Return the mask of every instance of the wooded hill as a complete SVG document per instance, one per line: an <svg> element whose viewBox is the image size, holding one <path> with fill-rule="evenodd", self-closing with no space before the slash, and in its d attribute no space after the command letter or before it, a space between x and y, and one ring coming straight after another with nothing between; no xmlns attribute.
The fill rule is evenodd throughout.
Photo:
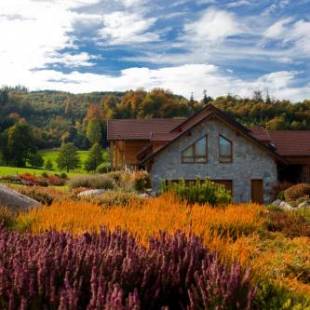
<svg viewBox="0 0 310 310"><path fill-rule="evenodd" d="M155 89L150 92L141 90L124 92L98 92L78 95L55 91L48 91L28 92L25 88L19 87L15 88L4 88L0 90L0 130L2 135L17 122L23 121L33 128L37 148L48 148L57 147L63 142L72 142L79 148L88 148L91 144L88 137L89 131L94 131L94 123L90 124L93 120L100 123L101 131L100 138L102 143L105 143L105 119L116 118L147 118L162 117L166 118L177 117L187 117L199 110L207 103L211 103L235 116L242 123L247 126L261 125L271 129L310 129L310 99L295 104L289 101L271 100L269 96L265 99L260 92L255 92L252 98L241 98L229 95L214 99L205 95L202 101L196 101L192 97L189 101L185 98L160 89Z"/></svg>

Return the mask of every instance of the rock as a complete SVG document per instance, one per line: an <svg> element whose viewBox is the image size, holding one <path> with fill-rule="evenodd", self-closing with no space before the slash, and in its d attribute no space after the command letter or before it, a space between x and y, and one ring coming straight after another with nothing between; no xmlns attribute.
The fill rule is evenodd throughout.
<svg viewBox="0 0 310 310"><path fill-rule="evenodd" d="M284 209L287 210L292 210L293 208L290 204L284 201L281 201L280 205L279 206L279 207Z"/></svg>
<svg viewBox="0 0 310 310"><path fill-rule="evenodd" d="M310 208L310 201L309 200L305 200L307 201L304 201L298 204L297 208Z"/></svg>
<svg viewBox="0 0 310 310"><path fill-rule="evenodd" d="M149 198L151 196L149 194L145 193L142 193L138 194L139 197L143 199Z"/></svg>
<svg viewBox="0 0 310 310"><path fill-rule="evenodd" d="M6 207L13 210L14 211L18 211L36 207L37 207L41 206L39 202L19 193L16 191L9 188L5 186L0 185L0 206L5 207Z"/></svg>
<svg viewBox="0 0 310 310"><path fill-rule="evenodd" d="M279 207L282 201L279 199L276 200L271 203L272 206Z"/></svg>
<svg viewBox="0 0 310 310"><path fill-rule="evenodd" d="M87 190L80 193L78 195L79 198L87 198L101 195L102 194L107 191L103 189L94 189L92 190Z"/></svg>

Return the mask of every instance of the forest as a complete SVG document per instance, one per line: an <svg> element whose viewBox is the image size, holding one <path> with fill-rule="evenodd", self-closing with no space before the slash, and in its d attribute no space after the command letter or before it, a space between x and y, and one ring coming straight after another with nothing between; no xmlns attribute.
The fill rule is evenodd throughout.
<svg viewBox="0 0 310 310"><path fill-rule="evenodd" d="M310 100L294 103L287 100L280 100L272 99L269 95L265 96L261 91L254 91L252 98L241 98L237 96L230 95L212 98L204 91L203 100L196 100L192 96L189 100L162 89L155 89L151 91L139 90L123 92L98 92L83 94L76 94L54 91L43 91L29 92L25 87L3 87L0 91L0 136L1 158L7 164L13 160L15 165L24 165L13 155L25 153L24 157L31 153L35 154L37 150L56 148L65 143L73 143L77 149L86 150L96 143L106 146L106 120L114 118L168 118L187 117L203 108L206 104L211 103L229 113L246 126L252 127L258 125L274 130L303 130L310 129Z"/></svg>

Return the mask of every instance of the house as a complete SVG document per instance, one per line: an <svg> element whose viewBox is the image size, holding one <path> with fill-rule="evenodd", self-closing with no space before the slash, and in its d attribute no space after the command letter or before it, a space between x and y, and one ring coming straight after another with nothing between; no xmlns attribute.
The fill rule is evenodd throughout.
<svg viewBox="0 0 310 310"><path fill-rule="evenodd" d="M260 127L250 129L243 126L228 114L211 105L207 105L203 110L186 119L117 120L108 121L107 130L108 140L110 144L113 169L120 169L125 167L134 168L145 168L150 172L153 190L158 192L161 182L178 180L182 178L188 181L207 178L224 185L231 191L235 202L255 201L260 203L270 201L272 187L278 181L298 182L303 181L310 182L310 131L270 131Z"/></svg>

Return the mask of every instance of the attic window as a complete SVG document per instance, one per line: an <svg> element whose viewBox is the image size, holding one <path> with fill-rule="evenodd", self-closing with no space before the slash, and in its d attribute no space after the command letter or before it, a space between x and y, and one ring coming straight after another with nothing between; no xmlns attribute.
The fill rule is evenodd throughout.
<svg viewBox="0 0 310 310"><path fill-rule="evenodd" d="M185 163L203 163L207 162L207 136L204 136L204 137L200 139L191 145L182 152L182 162Z"/></svg>
<svg viewBox="0 0 310 310"><path fill-rule="evenodd" d="M219 137L219 161L222 163L231 163L233 158L233 147L232 142L228 139L221 135Z"/></svg>

